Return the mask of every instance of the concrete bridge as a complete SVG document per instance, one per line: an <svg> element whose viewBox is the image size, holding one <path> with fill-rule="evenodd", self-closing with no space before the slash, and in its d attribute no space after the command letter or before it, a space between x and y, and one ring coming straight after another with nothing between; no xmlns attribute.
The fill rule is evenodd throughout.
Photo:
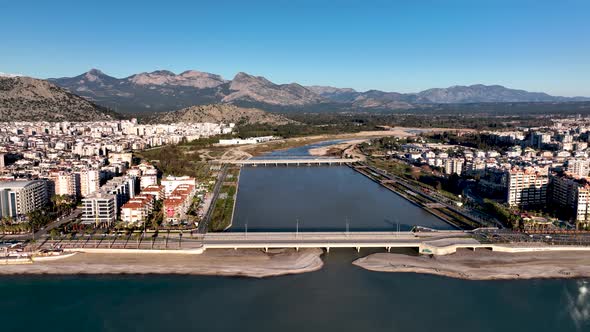
<svg viewBox="0 0 590 332"><path fill-rule="evenodd" d="M359 159L353 158L349 159L337 158L300 158L296 159L258 159L236 160L219 160L218 162L227 164L242 165L262 166L266 166L293 165L297 165L295 166L305 165L309 166L314 165L337 165L350 164L361 161Z"/></svg>
<svg viewBox="0 0 590 332"><path fill-rule="evenodd" d="M417 248L420 253L431 254L446 254L455 252L459 248L467 248L472 249L484 247L489 248L491 246L481 244L466 233L461 231L438 231L425 233L403 232L307 232L303 233L289 232L279 232L265 233L261 232L247 233L208 233L203 236L203 249L263 249L267 251L274 248L323 248L329 252L331 248L355 248L358 252L362 248L383 248L389 251L393 248Z"/></svg>

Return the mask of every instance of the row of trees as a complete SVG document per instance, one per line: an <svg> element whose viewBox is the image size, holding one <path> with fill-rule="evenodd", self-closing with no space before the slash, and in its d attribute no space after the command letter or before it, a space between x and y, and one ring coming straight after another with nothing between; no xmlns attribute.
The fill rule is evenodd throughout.
<svg viewBox="0 0 590 332"><path fill-rule="evenodd" d="M38 230L42 227L44 227L52 221L63 215L70 213L76 206L77 201L74 197L63 195L56 195L51 198L50 204L43 208L27 213L26 218L24 221L15 220L11 218L7 217L0 219L0 233L9 234L20 234Z"/></svg>

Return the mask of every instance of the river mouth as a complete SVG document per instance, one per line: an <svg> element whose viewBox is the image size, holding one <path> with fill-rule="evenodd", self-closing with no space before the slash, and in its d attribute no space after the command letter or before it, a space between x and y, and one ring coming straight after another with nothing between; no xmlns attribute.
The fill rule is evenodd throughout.
<svg viewBox="0 0 590 332"><path fill-rule="evenodd" d="M455 228L398 195L360 174L348 166L246 166L241 169L239 188L232 225L227 231L234 232L258 231L271 232L358 231L410 231L415 225L442 230L450 230ZM270 153L264 158L309 158L309 149L340 142L331 141L318 143L302 147Z"/></svg>

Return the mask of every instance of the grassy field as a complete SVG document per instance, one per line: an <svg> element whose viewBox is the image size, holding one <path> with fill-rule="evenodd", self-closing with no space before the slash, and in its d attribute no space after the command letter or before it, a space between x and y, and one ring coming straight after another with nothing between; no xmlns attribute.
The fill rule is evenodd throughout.
<svg viewBox="0 0 590 332"><path fill-rule="evenodd" d="M240 167L233 167L228 170L226 178L221 188L219 197L215 203L213 213L209 225L209 231L222 231L231 225L233 215L233 211L237 194L237 190L239 177Z"/></svg>

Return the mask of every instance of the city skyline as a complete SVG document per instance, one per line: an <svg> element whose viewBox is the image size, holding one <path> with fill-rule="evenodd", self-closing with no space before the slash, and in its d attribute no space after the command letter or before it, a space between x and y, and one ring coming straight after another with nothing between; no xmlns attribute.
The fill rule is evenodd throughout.
<svg viewBox="0 0 590 332"><path fill-rule="evenodd" d="M472 3L467 1L408 3L375 1L369 4L352 1L340 2L338 6L324 2L301 1L294 3L260 1L246 4L228 1L219 4L179 5L161 8L131 3L114 6L79 5L74 7L64 2L37 5L27 9L16 3L0 5L6 16L0 24L3 29L12 31L10 38L0 36L0 41L6 50L0 54L0 71L42 78L78 75L92 68L98 68L115 77L125 77L135 73L166 69L177 73L191 69L215 73L229 79L240 71L263 76L276 83L297 82L304 85L324 85L353 88L359 91L374 89L408 93L435 87L480 84L503 86L564 96L590 96L590 65L586 60L590 55L590 46L579 37L590 33L590 26L584 15L590 6L582 1L570 1L556 5L549 1L535 2L533 7L530 1L482 3Z"/></svg>

